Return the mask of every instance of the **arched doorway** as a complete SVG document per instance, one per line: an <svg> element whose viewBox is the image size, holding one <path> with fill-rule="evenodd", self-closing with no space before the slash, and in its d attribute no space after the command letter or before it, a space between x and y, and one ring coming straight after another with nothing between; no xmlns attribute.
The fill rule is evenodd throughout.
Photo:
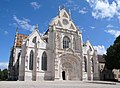
<svg viewBox="0 0 120 88"><path fill-rule="evenodd" d="M73 69L73 67L71 63L69 62L64 62L62 65L62 79L65 80L71 80L72 77L71 76L76 74L72 73L74 72Z"/></svg>
<svg viewBox="0 0 120 88"><path fill-rule="evenodd" d="M65 75L65 71L62 71L62 76L63 80L66 80Z"/></svg>
<svg viewBox="0 0 120 88"><path fill-rule="evenodd" d="M64 54L66 55L63 55L59 58L61 58L60 61L60 68L61 68L59 72L61 73L59 73L60 75L60 79L65 80L79 80L81 76L80 69L81 68L80 63L80 59L74 56L75 55L68 54Z"/></svg>

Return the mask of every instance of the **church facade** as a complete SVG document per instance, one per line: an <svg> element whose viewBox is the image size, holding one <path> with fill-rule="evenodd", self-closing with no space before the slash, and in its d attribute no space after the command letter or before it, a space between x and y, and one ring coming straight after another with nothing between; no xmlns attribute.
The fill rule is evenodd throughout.
<svg viewBox="0 0 120 88"><path fill-rule="evenodd" d="M50 22L49 27L45 34L41 36L38 29L37 25L35 29L30 35L19 34L17 31L16 34L14 44L12 48L11 48L9 64L9 78L13 80L26 81L28 81L50 80L98 80L99 78L98 66L97 51L94 49L89 40L87 40L85 44L82 39L82 34L81 32L76 26L73 22L70 16L70 12L67 12L65 8L61 8L63 9L59 9L59 11L58 16L57 16Z"/></svg>

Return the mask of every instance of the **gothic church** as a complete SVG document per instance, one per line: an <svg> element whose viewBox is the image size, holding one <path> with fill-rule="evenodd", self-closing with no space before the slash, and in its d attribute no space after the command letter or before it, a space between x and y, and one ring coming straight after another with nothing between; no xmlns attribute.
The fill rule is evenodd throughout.
<svg viewBox="0 0 120 88"><path fill-rule="evenodd" d="M38 24L36 27L34 31L29 35L19 34L17 31L15 38L13 47L12 47L10 52L9 69L9 77L11 80L28 81L32 81L51 80L82 80L80 81L89 80L97 80L99 79L98 66L97 51L94 49L89 40L87 40L85 44L82 39L82 34L81 32L76 26L73 22L70 16L71 15L69 11L68 11L64 8L60 9L59 10L58 16L57 16L49 23L49 27L45 34L41 36L38 29Z"/></svg>

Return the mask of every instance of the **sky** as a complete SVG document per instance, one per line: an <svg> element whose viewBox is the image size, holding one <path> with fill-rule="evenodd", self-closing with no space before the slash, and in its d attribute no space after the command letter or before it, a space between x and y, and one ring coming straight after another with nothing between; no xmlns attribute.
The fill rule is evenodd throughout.
<svg viewBox="0 0 120 88"><path fill-rule="evenodd" d="M48 26L50 22L54 17L58 15L58 9L59 5L62 9L62 6L65 6L66 10L69 10L70 8L71 13L71 17L76 26L77 26L82 33L83 35L83 41L86 42L87 38L89 39L91 43L98 52L98 54L104 54L106 53L106 49L111 45L112 45L116 37L120 35L120 0L0 0L0 69L8 68L7 67L9 60L11 47L13 46L16 29L18 26L18 29L19 33L24 34L30 34L34 29L36 24L40 25L39 26L39 31L41 35L48 29Z"/></svg>

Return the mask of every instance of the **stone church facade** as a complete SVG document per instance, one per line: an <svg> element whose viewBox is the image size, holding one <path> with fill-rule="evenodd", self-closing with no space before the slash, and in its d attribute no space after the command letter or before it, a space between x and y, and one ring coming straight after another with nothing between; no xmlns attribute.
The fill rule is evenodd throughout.
<svg viewBox="0 0 120 88"><path fill-rule="evenodd" d="M97 52L93 47L88 39L86 43L83 42L82 38L82 34L81 32L76 26L73 22L70 16L70 12L67 12L65 8L61 8L63 9L59 9L59 11L58 16L57 16L50 22L49 27L45 34L41 36L38 29L37 25L35 29L30 35L19 34L17 31L16 34L14 44L12 48L11 48L9 64L9 78L14 80L25 81L29 80L30 81L49 80L98 80L99 78Z"/></svg>

